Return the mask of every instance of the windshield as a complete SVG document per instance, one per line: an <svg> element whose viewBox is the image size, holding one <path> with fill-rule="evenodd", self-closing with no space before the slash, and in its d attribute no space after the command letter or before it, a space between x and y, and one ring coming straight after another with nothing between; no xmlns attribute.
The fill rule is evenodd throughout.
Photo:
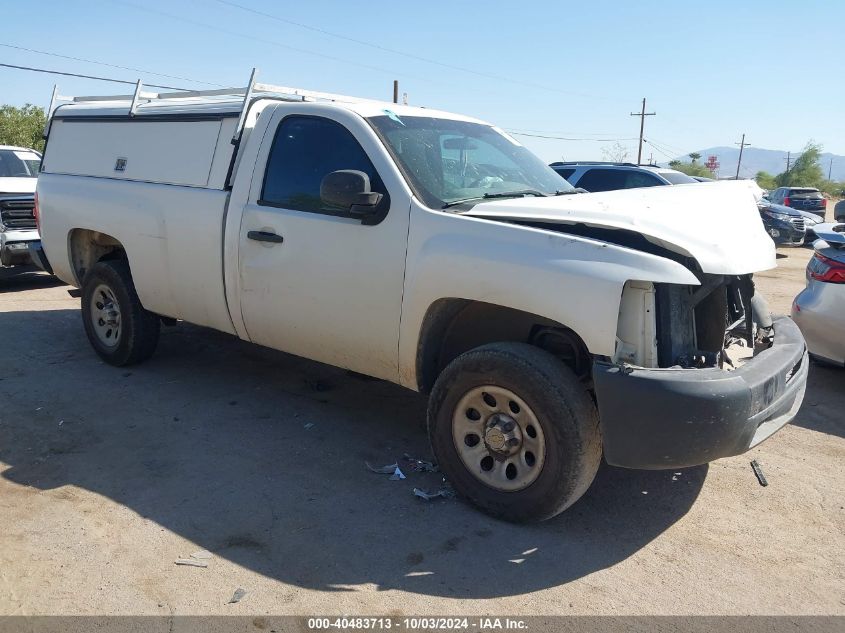
<svg viewBox="0 0 845 633"><path fill-rule="evenodd" d="M658 173L670 183L674 185L681 184L695 183L700 182L682 172L662 171Z"/></svg>
<svg viewBox="0 0 845 633"><path fill-rule="evenodd" d="M0 150L0 177L29 177L33 178L37 177L40 165L41 159L35 152L28 150L5 150Z"/></svg>
<svg viewBox="0 0 845 633"><path fill-rule="evenodd" d="M369 117L368 120L386 145L418 196L431 208L440 208L465 200L477 201L486 197L505 197L510 191L517 195L553 195L575 190L553 170L519 143L498 129L487 125L439 118L398 116L391 112L384 116Z"/></svg>

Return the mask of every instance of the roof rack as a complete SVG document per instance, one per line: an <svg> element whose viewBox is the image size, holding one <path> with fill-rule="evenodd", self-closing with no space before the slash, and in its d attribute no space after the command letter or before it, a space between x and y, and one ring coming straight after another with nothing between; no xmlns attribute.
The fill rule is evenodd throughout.
<svg viewBox="0 0 845 633"><path fill-rule="evenodd" d="M649 166L655 166L657 165L643 164L637 164L629 162L601 161L558 161L550 164L553 166L574 165L601 165L624 166L636 167Z"/></svg>
<svg viewBox="0 0 845 633"><path fill-rule="evenodd" d="M296 102L313 101L326 101L342 103L374 103L394 106L391 102L370 99L256 82L257 69L253 67L247 86L206 90L175 90L167 92L151 92L145 90L140 79L136 82L133 94L81 96L64 96L59 94L58 87L54 86L47 114L47 123L45 127L45 136L49 128L52 117L60 101L71 103L83 103L117 101L130 101L128 116L134 117L141 102L147 102L183 99L197 99L228 96L243 98L237 126L232 139L232 144L237 144L240 139L250 102L254 96L269 96L277 99Z"/></svg>

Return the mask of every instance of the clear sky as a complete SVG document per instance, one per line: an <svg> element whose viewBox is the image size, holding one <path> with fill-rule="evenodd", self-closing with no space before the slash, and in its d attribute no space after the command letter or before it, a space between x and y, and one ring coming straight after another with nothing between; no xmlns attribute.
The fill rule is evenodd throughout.
<svg viewBox="0 0 845 633"><path fill-rule="evenodd" d="M10 45L217 84L245 86L251 66L258 66L261 81L390 100L394 78L411 103L473 115L517 132L589 141L518 137L545 160L602 159L602 150L619 141L635 160L639 120L628 113L639 110L643 96L657 116L647 117L645 159L652 153L658 162L700 148L734 144L743 132L754 147L799 151L812 138L829 151L845 155L845 0L626 1L460 1L315 0L292 2L265 0L41 0L35 3L0 0L0 62L189 88L214 86L24 51ZM63 94L104 94L127 91L118 85L0 68L0 103L47 105L54 81ZM251 14L233 3L270 15Z"/></svg>

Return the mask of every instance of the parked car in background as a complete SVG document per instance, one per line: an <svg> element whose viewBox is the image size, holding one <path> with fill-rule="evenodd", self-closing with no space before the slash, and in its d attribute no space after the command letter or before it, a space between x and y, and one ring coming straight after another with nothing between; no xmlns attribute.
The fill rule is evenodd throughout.
<svg viewBox="0 0 845 633"><path fill-rule="evenodd" d="M792 209L790 206L785 208L789 208L803 216L805 228L805 245L811 245L817 238L815 231L815 227L819 224L823 223L824 219L817 214L797 209Z"/></svg>
<svg viewBox="0 0 845 633"><path fill-rule="evenodd" d="M845 222L845 198L836 204L834 208L834 219L838 222Z"/></svg>
<svg viewBox="0 0 845 633"><path fill-rule="evenodd" d="M31 260L28 249L29 244L39 240L34 213L34 196L41 159L41 155L34 150L28 148L0 145L0 266L5 267L29 264Z"/></svg>
<svg viewBox="0 0 845 633"><path fill-rule="evenodd" d="M807 187L780 187L769 194L769 200L774 203L817 214L824 220L827 201L818 189Z"/></svg>
<svg viewBox="0 0 845 633"><path fill-rule="evenodd" d="M808 264L806 288L793 300L792 317L802 331L811 354L819 359L845 366L845 224L819 224L816 229L819 238L814 245L815 252Z"/></svg>
<svg viewBox="0 0 845 633"><path fill-rule="evenodd" d="M598 192L645 187L684 184L694 184L699 181L681 172L663 167L628 163L586 162L555 162L549 166L570 183L589 192Z"/></svg>
<svg viewBox="0 0 845 633"><path fill-rule="evenodd" d="M806 233L805 220L800 211L781 205L777 205L766 200L761 199L756 203L767 232L776 244L799 246L804 245Z"/></svg>

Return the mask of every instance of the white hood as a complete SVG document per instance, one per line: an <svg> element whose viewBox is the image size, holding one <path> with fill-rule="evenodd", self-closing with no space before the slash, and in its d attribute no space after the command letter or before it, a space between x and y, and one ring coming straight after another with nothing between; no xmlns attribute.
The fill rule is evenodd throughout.
<svg viewBox="0 0 845 633"><path fill-rule="evenodd" d="M608 192L536 198L503 199L481 203L461 214L497 220L515 220L595 226L627 230L641 234L652 243L695 259L705 273L733 275L746 274L776 267L775 247L763 226L753 193L746 183L740 181L652 187Z"/></svg>
<svg viewBox="0 0 845 633"><path fill-rule="evenodd" d="M0 194L5 193L34 193L36 189L37 178L29 177L0 177Z"/></svg>

